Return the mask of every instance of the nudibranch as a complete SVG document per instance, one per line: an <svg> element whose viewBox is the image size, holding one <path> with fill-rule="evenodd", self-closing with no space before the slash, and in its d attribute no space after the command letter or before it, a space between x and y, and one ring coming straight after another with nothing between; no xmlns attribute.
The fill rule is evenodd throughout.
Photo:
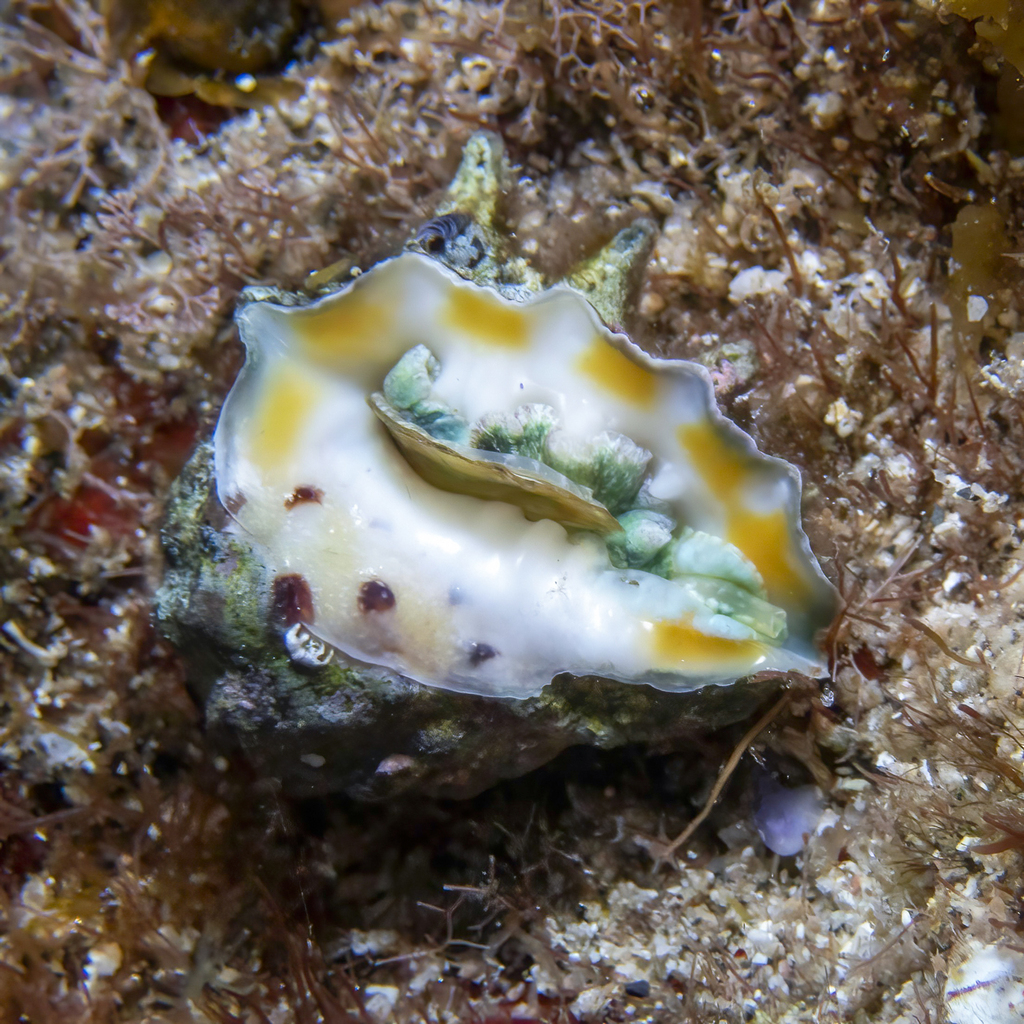
<svg viewBox="0 0 1024 1024"><path fill-rule="evenodd" d="M820 675L823 665L813 635L831 616L836 600L800 529L800 477L790 465L760 453L752 440L717 411L707 371L693 364L650 357L618 330L629 274L648 253L653 226L639 221L568 279L546 288L524 261L504 256L494 213L506 158L494 138L478 134L467 145L461 169L438 216L399 255L314 299L259 288L245 292L236 317L247 359L222 409L214 440L216 490L232 525L258 552L273 579L272 607L293 660L314 667L333 656L382 667L421 684L483 695L527 698L564 672L683 691L774 669Z"/></svg>

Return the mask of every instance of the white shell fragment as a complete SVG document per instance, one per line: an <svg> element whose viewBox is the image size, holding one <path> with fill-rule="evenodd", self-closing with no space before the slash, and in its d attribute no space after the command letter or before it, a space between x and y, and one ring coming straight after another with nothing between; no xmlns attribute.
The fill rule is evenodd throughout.
<svg viewBox="0 0 1024 1024"><path fill-rule="evenodd" d="M326 654L309 643L315 638L354 660L380 666L426 684L474 693L519 697L534 695L562 671L684 691L770 669L820 674L823 666L812 637L834 609L834 592L819 570L799 525L799 478L789 465L759 454L750 438L719 416L705 372L691 364L653 359L604 325L581 294L560 285L517 303L462 279L425 255L407 253L377 266L344 289L304 306L251 298L236 317L248 357L222 411L215 438L217 491L237 530L251 540L275 578L273 600L293 657L321 665Z"/></svg>
<svg viewBox="0 0 1024 1024"><path fill-rule="evenodd" d="M1024 1019L1024 953L997 944L985 945L971 938L962 946L950 968L944 991L946 1013L949 1024L1016 1024Z"/></svg>
<svg viewBox="0 0 1024 1024"><path fill-rule="evenodd" d="M782 784L769 771L757 770L754 777L754 793L753 822L766 848L781 856L792 856L803 850L808 836L814 833L823 812L822 794L816 785L808 785L790 788Z"/></svg>
<svg viewBox="0 0 1024 1024"><path fill-rule="evenodd" d="M286 630L283 636L283 640L290 659L297 664L307 668L319 668L324 667L332 661L334 654L334 649L315 636L311 635L302 622L296 622Z"/></svg>

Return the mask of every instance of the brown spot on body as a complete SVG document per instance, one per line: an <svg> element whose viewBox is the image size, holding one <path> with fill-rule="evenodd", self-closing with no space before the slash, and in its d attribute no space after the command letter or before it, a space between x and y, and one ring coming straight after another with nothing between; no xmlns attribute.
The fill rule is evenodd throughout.
<svg viewBox="0 0 1024 1024"><path fill-rule="evenodd" d="M314 608L312 595L308 582L299 574L289 574L276 577L273 583L273 614L289 628L298 623L312 624L315 620Z"/></svg>
<svg viewBox="0 0 1024 1024"><path fill-rule="evenodd" d="M361 585L357 599L360 610L364 613L387 611L394 608L396 601L394 593L386 584L378 580L368 580Z"/></svg>
<svg viewBox="0 0 1024 1024"><path fill-rule="evenodd" d="M299 485L293 492L284 502L284 507L290 511L299 504L310 503L322 504L323 491L318 488L307 485Z"/></svg>
<svg viewBox="0 0 1024 1024"><path fill-rule="evenodd" d="M468 659L471 666L475 668L484 662L492 659L497 656L499 652L489 644L476 642L470 645L468 655Z"/></svg>
<svg viewBox="0 0 1024 1024"><path fill-rule="evenodd" d="M246 497L240 492L236 492L225 499L224 504L228 512L233 515L237 513L247 502Z"/></svg>

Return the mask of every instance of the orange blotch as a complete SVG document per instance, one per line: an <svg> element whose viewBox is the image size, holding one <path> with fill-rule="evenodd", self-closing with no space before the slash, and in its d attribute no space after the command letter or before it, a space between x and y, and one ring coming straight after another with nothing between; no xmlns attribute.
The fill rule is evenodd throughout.
<svg viewBox="0 0 1024 1024"><path fill-rule="evenodd" d="M524 311L508 304L486 290L458 287L451 294L443 317L445 325L466 335L476 341L496 347L513 348L525 348L529 342L529 319Z"/></svg>
<svg viewBox="0 0 1024 1024"><path fill-rule="evenodd" d="M662 620L652 623L652 645L658 664L670 669L733 669L742 670L753 665L767 650L763 643L752 640L734 640L706 635L692 626L692 619L687 618L677 621Z"/></svg>
<svg viewBox="0 0 1024 1024"><path fill-rule="evenodd" d="M577 360L577 368L605 390L634 405L649 408L657 398L658 380L653 372L630 358L600 336L596 336L590 345Z"/></svg>
<svg viewBox="0 0 1024 1024"><path fill-rule="evenodd" d="M794 564L792 532L784 508L765 513L751 512L735 506L729 512L725 539L741 550L755 565L763 577L769 600L776 604L791 605L806 598L808 593L808 581Z"/></svg>

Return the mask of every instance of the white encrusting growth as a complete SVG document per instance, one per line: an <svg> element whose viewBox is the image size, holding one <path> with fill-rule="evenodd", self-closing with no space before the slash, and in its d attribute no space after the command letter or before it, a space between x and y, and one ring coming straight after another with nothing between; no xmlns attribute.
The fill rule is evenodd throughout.
<svg viewBox="0 0 1024 1024"><path fill-rule="evenodd" d="M333 660L334 650L317 637L311 635L301 622L297 622L286 630L283 637L285 646L292 661L305 667L312 668L317 668L325 666Z"/></svg>
<svg viewBox="0 0 1024 1024"><path fill-rule="evenodd" d="M798 522L798 480L789 466L756 453L752 441L716 413L704 372L686 364L651 359L603 326L587 302L568 288L557 287L521 304L459 279L425 256L406 254L379 266L344 291L302 308L251 300L237 315L248 359L224 406L215 439L218 495L241 531L251 536L274 575L303 578L313 610L295 612L301 627L288 643L294 657L320 662L305 636L321 639L353 659L387 667L424 683L465 691L522 697L536 693L559 672L590 674L681 691L767 669L821 670L812 635L833 604L833 594L809 552ZM676 548L671 580L644 570L613 567L604 537L543 519L531 523L517 506L439 489L414 472L366 401L405 352L422 343L440 362L432 394L470 423L533 403L551 408L567 435L587 439L611 431L654 454L645 486L648 498L692 539Z"/></svg>

